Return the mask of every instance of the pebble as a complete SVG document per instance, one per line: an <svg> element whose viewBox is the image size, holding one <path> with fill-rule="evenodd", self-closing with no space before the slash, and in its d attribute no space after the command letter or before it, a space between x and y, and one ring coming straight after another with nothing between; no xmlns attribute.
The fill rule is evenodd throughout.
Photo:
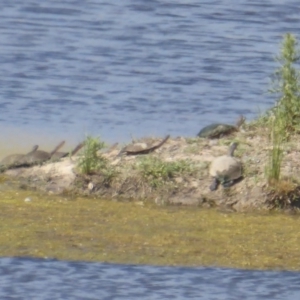
<svg viewBox="0 0 300 300"><path fill-rule="evenodd" d="M24 200L24 202L31 202L33 200L29 197L26 197Z"/></svg>
<svg viewBox="0 0 300 300"><path fill-rule="evenodd" d="M91 181L88 185L88 188L90 191L93 190L94 186L92 182Z"/></svg>

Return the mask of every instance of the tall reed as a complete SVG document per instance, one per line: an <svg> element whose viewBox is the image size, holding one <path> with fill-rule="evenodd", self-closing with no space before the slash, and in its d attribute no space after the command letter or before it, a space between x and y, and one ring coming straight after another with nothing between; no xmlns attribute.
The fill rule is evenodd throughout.
<svg viewBox="0 0 300 300"><path fill-rule="evenodd" d="M274 184L280 180L280 171L282 163L285 143L289 140L292 134L296 132L300 132L300 89L299 72L296 68L296 64L299 63L300 55L299 49L297 49L297 41L294 35L288 33L285 34L282 42L280 54L276 59L279 62L280 66L275 72L273 76L273 88L269 91L278 95L279 97L274 108L269 111L269 116L268 121L270 136L270 141L272 146L269 155L266 171L268 182Z"/></svg>

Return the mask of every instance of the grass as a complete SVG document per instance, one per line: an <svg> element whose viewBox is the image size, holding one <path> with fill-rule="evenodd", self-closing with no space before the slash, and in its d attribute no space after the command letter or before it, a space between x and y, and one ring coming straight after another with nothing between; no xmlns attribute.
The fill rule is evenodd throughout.
<svg viewBox="0 0 300 300"><path fill-rule="evenodd" d="M98 155L98 152L102 150L105 146L105 143L100 141L99 138L92 137L88 135L84 143L83 155L81 157L78 163L78 168L81 173L86 174L91 174L95 172L99 171L106 167L107 163L107 159L100 155Z"/></svg>
<svg viewBox="0 0 300 300"><path fill-rule="evenodd" d="M117 170L109 164L109 162L103 155L99 154L101 150L105 147L105 143L101 141L97 138L89 136L88 135L84 143L83 154L79 160L77 168L81 174L91 175L95 173L100 173L103 178L103 183L109 186L112 181L118 174Z"/></svg>
<svg viewBox="0 0 300 300"><path fill-rule="evenodd" d="M137 168L143 178L147 180L150 185L155 188L160 186L164 184L165 182L178 176L181 176L185 174L192 174L196 172L195 168L190 161L186 160L168 161L164 161L156 157L149 156L141 158L137 164Z"/></svg>
<svg viewBox="0 0 300 300"><path fill-rule="evenodd" d="M300 116L300 89L299 72L296 68L296 64L299 62L300 54L299 50L297 48L297 42L295 37L292 34L288 33L283 38L280 55L277 57L277 61L280 63L280 67L275 71L273 78L273 88L269 91L272 93L278 95L279 98L275 106L264 116L259 121L268 125L269 131L269 138L271 146L268 162L266 168L266 174L267 180L270 186L278 185L278 183L281 179L281 167L283 159L283 154L286 143L294 132L299 132Z"/></svg>
<svg viewBox="0 0 300 300"><path fill-rule="evenodd" d="M272 147L270 151L269 149L268 163L266 167L266 172L269 185L273 186L276 185L280 181L281 177L281 167L283 159L283 151L285 140L284 142L284 137L280 132L281 128L279 127L278 129L278 125L274 124L270 129L271 131L270 139Z"/></svg>
<svg viewBox="0 0 300 300"><path fill-rule="evenodd" d="M276 70L273 79L273 88L271 92L279 95L279 99L276 106L272 110L278 121L278 126L284 130L281 132L287 140L293 132L299 132L300 126L299 127L300 119L300 89L299 72L296 68L296 66L299 62L300 56L300 51L297 49L298 45L296 37L289 33L285 35L283 40L280 54L277 59L281 66Z"/></svg>

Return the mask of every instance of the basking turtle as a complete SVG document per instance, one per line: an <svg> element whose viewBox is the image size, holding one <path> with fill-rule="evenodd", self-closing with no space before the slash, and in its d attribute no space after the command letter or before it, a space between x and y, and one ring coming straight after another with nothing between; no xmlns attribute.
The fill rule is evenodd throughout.
<svg viewBox="0 0 300 300"><path fill-rule="evenodd" d="M26 155L30 155L36 151L37 151L38 147L38 145L35 145L29 153L25 154L15 154L9 155L2 159L2 162L1 160L0 165L7 168L11 168L17 164L18 164L18 161L24 157Z"/></svg>
<svg viewBox="0 0 300 300"><path fill-rule="evenodd" d="M55 152L51 157L51 159L55 159L56 160L62 158L63 158L69 155L72 156L76 154L84 145L84 143L80 143L70 152Z"/></svg>
<svg viewBox="0 0 300 300"><path fill-rule="evenodd" d="M245 117L241 115L237 121L236 125L232 125L220 123L214 123L205 127L201 129L197 136L199 137L212 139L215 138L219 138L232 133L233 132L238 131L241 126L245 121Z"/></svg>
<svg viewBox="0 0 300 300"><path fill-rule="evenodd" d="M210 166L209 173L213 177L213 181L210 187L210 190L213 191L217 189L220 182L224 187L228 187L232 185L239 179L242 177L242 164L240 160L234 157L233 157L235 149L237 148L238 143L232 143L229 149L228 155L219 156L213 160Z"/></svg>
<svg viewBox="0 0 300 300"><path fill-rule="evenodd" d="M38 150L29 153L20 159L18 160L17 165L18 167L25 166L29 166L49 160L54 154L55 153L64 145L65 141L63 141L57 145L50 153L42 150Z"/></svg>
<svg viewBox="0 0 300 300"><path fill-rule="evenodd" d="M71 152L57 152L53 153L52 157L51 155L51 160L58 160L62 158L67 157L68 155L72 156L76 154L84 145L84 143L82 143L78 144Z"/></svg>
<svg viewBox="0 0 300 300"><path fill-rule="evenodd" d="M152 146L147 146L146 144L140 143L133 144L126 146L121 150L117 156L120 156L124 154L127 155L138 155L147 154L152 152L159 148L169 139L170 135L167 135L161 142L156 145Z"/></svg>

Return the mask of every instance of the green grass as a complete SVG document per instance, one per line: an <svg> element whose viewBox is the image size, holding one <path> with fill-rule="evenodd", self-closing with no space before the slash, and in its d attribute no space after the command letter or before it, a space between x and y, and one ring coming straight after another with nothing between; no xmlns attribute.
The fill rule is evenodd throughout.
<svg viewBox="0 0 300 300"><path fill-rule="evenodd" d="M143 178L147 180L149 184L153 187L158 187L162 185L167 181L172 179L178 176L181 176L185 174L192 174L196 172L196 168L192 164L190 161L186 160L169 161L164 161L158 158L151 156L147 156L149 157L144 157L137 162L137 168L141 174Z"/></svg>
<svg viewBox="0 0 300 300"><path fill-rule="evenodd" d="M283 159L283 151L285 143L284 135L280 133L282 129L279 125L274 122L270 129L271 131L270 137L271 145L272 145L270 151L269 149L268 162L266 166L266 173L268 181L269 184L272 185L277 184L281 178L281 167Z"/></svg>
<svg viewBox="0 0 300 300"><path fill-rule="evenodd" d="M296 39L292 34L288 33L284 36L282 44L280 55L275 59L279 62L280 66L275 72L273 76L273 87L270 92L277 95L278 99L275 106L264 116L260 118L260 122L265 122L269 129L271 149L269 152L269 157L266 169L266 176L269 184L277 184L281 178L281 171L280 173L283 157L283 153L286 143L290 138L293 133L300 131L300 89L299 72L296 68L296 65L299 61L300 56Z"/></svg>
<svg viewBox="0 0 300 300"><path fill-rule="evenodd" d="M86 174L92 174L93 172L97 172L103 169L107 166L107 159L100 155L98 155L99 151L100 151L105 147L105 143L100 141L99 138L92 137L88 135L84 143L83 155L81 157L78 163L78 168L81 173Z"/></svg>
<svg viewBox="0 0 300 300"><path fill-rule="evenodd" d="M300 117L300 89L299 72L296 68L296 66L299 62L300 54L297 41L294 35L288 33L285 35L282 43L280 55L276 58L280 65L280 66L275 72L273 79L273 87L270 92L279 96L279 99L276 106L272 110L275 116L279 121L277 125L283 130L279 134L283 134L288 139L293 132L299 132L300 126L299 127Z"/></svg>
<svg viewBox="0 0 300 300"><path fill-rule="evenodd" d="M102 176L103 184L110 185L113 180L117 177L119 173L114 166L110 166L109 162L100 152L105 146L104 142L100 141L100 139L95 137L87 136L86 140L84 145L83 154L79 160L77 167L80 173L88 175L97 174Z"/></svg>

